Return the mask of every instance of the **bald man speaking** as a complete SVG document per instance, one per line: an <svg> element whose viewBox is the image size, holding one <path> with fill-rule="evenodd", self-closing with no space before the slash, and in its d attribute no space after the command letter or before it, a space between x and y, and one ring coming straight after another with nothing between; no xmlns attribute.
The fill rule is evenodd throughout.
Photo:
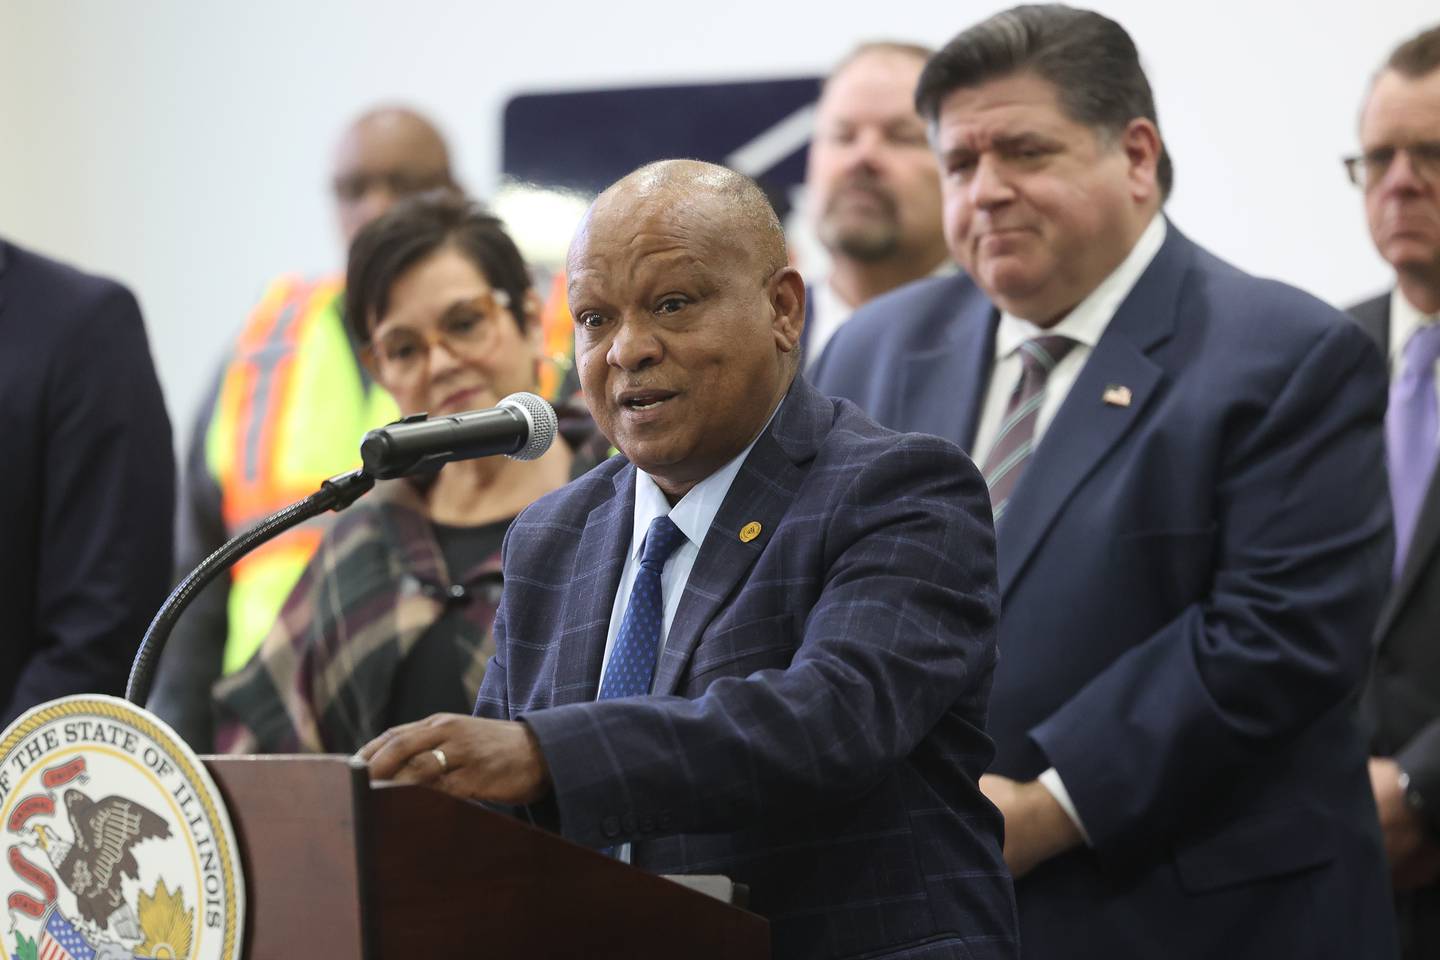
<svg viewBox="0 0 1440 960"><path fill-rule="evenodd" d="M976 786L993 753L983 726L994 658L997 593L986 487L972 464L947 441L883 430L848 403L821 397L797 373L805 294L772 209L754 183L722 167L671 160L640 169L603 192L587 213L568 254L569 295L583 392L598 423L622 454L526 510L512 525L504 553L505 588L495 629L496 647L473 718L443 715L387 732L361 751L375 777L425 782L462 797L530 807L562 835L658 873L723 873L751 887L751 907L771 920L776 957L884 956L994 958L1017 956L1013 895L1001 854L999 817Z"/></svg>

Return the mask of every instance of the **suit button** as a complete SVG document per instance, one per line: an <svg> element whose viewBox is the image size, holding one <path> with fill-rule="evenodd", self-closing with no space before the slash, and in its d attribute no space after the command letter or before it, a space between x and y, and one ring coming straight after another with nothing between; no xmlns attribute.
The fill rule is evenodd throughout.
<svg viewBox="0 0 1440 960"><path fill-rule="evenodd" d="M618 818L614 816L606 816L601 823L602 834L608 838L614 838L620 833L620 822Z"/></svg>
<svg viewBox="0 0 1440 960"><path fill-rule="evenodd" d="M633 813L626 813L622 819L622 823L625 833L630 834L634 834L637 830L636 818Z"/></svg>
<svg viewBox="0 0 1440 960"><path fill-rule="evenodd" d="M661 831L670 831L673 826L673 817L669 811L662 811L658 817L658 826Z"/></svg>
<svg viewBox="0 0 1440 960"><path fill-rule="evenodd" d="M640 832L645 833L653 833L655 829L655 820L653 816L647 815L640 820Z"/></svg>

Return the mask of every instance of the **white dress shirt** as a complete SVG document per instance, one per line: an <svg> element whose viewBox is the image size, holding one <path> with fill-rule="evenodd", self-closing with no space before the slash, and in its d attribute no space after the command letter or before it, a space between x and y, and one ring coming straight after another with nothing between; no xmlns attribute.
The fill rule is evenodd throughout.
<svg viewBox="0 0 1440 960"><path fill-rule="evenodd" d="M1390 376L1392 380L1401 373L1404 350L1413 336L1425 325L1440 322L1440 314L1425 315L1407 300L1398 286L1390 295L1389 343L1388 347ZM1435 382L1437 393L1437 403L1440 403L1440 362L1437 363Z"/></svg>
<svg viewBox="0 0 1440 960"><path fill-rule="evenodd" d="M1078 342L1055 367L1047 379L1044 398L1038 411L1034 439L1037 445L1073 385L1085 363L1115 314L1162 246L1168 230L1164 217L1157 214L1141 235L1124 261L1083 300L1061 320L1050 328L1043 328L1002 311L995 338L995 359L975 438L970 454L976 464L983 464L1000 430L1009 401L1019 382L1024 367L1018 350L1023 342L1040 336L1063 335Z"/></svg>
<svg viewBox="0 0 1440 960"><path fill-rule="evenodd" d="M1081 372L1083 366L1116 313L1162 246L1168 230L1163 216L1156 214L1123 262L1065 317L1048 329L1003 312L995 336L995 358L971 456L978 465L983 463L999 432L1009 400L1019 382L1023 367L1019 351L1022 342L1039 336L1064 335L1078 342L1050 373L1046 383L1045 394L1038 411L1034 439L1037 445ZM1090 838L1057 771L1052 766L1037 778L1076 825L1088 845Z"/></svg>
<svg viewBox="0 0 1440 960"><path fill-rule="evenodd" d="M810 328L808 335L804 364L807 370L811 369L834 334L853 313L855 308L841 298L828 279L813 286L809 292L812 299L809 322Z"/></svg>

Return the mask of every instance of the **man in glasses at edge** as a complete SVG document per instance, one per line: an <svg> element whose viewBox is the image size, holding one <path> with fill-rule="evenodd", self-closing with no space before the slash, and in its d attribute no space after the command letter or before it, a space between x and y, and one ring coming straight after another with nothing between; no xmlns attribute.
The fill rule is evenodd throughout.
<svg viewBox="0 0 1440 960"><path fill-rule="evenodd" d="M1440 26L1433 27L1398 46L1373 80L1360 119L1361 154L1345 161L1351 180L1362 189L1371 236L1378 252L1395 270L1395 289L1350 309L1389 359L1390 397L1386 418L1386 448L1396 541L1390 592L1375 629L1376 661L1362 705L1371 729L1370 775L1391 868L1403 956L1416 958L1440 956L1440 647L1440 487L1434 480L1437 439L1436 361L1440 356Z"/></svg>

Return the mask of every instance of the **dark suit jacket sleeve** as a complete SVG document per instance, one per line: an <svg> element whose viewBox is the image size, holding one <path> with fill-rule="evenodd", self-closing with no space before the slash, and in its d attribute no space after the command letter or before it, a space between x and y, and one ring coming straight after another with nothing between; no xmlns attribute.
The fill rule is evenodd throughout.
<svg viewBox="0 0 1440 960"><path fill-rule="evenodd" d="M535 731L550 769L563 834L579 843L598 845L635 839L634 824L659 823L663 833L717 832L796 815L860 795L907 757L960 697L987 689L995 655L994 630L998 610L992 533L985 487L973 465L945 441L909 434L854 475L832 514L807 518L803 535L815 535L827 576L819 599L807 617L799 611L789 629L804 632L789 667L716 679L699 698L645 697L566 705L522 715ZM756 623L735 628L779 631L781 625ZM783 584L751 585L745 589L784 590Z"/></svg>
<svg viewBox="0 0 1440 960"><path fill-rule="evenodd" d="M147 707L167 722L199 753L214 750L215 715L211 690L221 675L228 625L229 576L221 576L199 593L176 625L158 665L155 682ZM175 581L179 581L228 540L222 513L221 490L207 463L206 440L225 370L223 365L202 405L188 446L177 519Z"/></svg>
<svg viewBox="0 0 1440 960"><path fill-rule="evenodd" d="M174 499L174 464L170 428L137 303L123 287L107 282L100 284L69 348L58 359L46 394L44 482L36 597L37 650L18 678L12 703L6 705L4 723L30 704L78 692L122 693L128 668L146 627L169 590Z"/></svg>
<svg viewBox="0 0 1440 960"><path fill-rule="evenodd" d="M493 626L493 634L496 644L496 651L488 662L474 710L474 716L490 719L509 719L510 715L507 691L507 673L503 656L505 648L505 604L503 595Z"/></svg>
<svg viewBox="0 0 1440 960"><path fill-rule="evenodd" d="M475 716L488 719L509 719L508 674L503 654L507 650L504 594L492 627L496 651L489 660L473 712ZM522 807L494 804L485 804L492 808L556 832L560 829L558 810L553 792L535 803ZM502 548L502 567L506 566L509 557L512 526L505 536Z"/></svg>
<svg viewBox="0 0 1440 960"><path fill-rule="evenodd" d="M1392 546L1387 492L1382 470L1385 372L1379 352L1355 326L1329 325L1290 375L1268 410L1252 420L1237 416L1217 485L1211 595L1118 659L1030 733L1060 774L1095 847L1103 854L1162 842L1192 802L1203 804L1207 785L1256 764L1277 762L1276 752L1325 712L1341 706L1362 681L1371 653L1368 638L1386 589Z"/></svg>
<svg viewBox="0 0 1440 960"><path fill-rule="evenodd" d="M504 591L492 625L492 633L495 643L495 652L488 662L474 709L474 716L491 719L510 719L508 674L504 657L507 647L507 599L514 591ZM512 543L516 525L512 524L507 530L502 541L501 553L502 569L510 570Z"/></svg>

